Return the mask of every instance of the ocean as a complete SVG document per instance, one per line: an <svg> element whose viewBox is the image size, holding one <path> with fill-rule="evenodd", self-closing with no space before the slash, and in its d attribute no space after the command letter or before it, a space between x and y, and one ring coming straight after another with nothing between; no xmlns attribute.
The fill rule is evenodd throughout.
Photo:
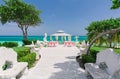
<svg viewBox="0 0 120 79"><path fill-rule="evenodd" d="M6 42L4 41L9 42L18 42L19 46L23 45L22 44L23 36L0 36L0 42ZM28 36L28 39L31 40L38 40L43 41L44 36ZM88 38L85 36L77 36L78 40L79 41L86 40ZM76 36L72 36L71 39L71 41L75 42L76 40ZM47 41L50 41L50 36L47 36ZM58 41L61 42L62 41L60 36L59 38L58 36ZM52 40L55 41L55 37L53 35ZM68 40L68 37L65 39Z"/></svg>

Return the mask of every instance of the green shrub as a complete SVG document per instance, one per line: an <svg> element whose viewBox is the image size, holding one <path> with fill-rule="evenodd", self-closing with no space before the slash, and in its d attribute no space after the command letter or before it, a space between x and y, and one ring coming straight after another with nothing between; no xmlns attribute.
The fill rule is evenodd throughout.
<svg viewBox="0 0 120 79"><path fill-rule="evenodd" d="M82 60L83 64L88 63L95 63L96 62L96 58L97 54L99 51L97 50L91 49L89 55L83 54L82 56Z"/></svg>
<svg viewBox="0 0 120 79"><path fill-rule="evenodd" d="M81 42L83 41L79 41L79 44L83 43Z"/></svg>
<svg viewBox="0 0 120 79"><path fill-rule="evenodd" d="M18 59L27 55L30 54L30 50L22 50L17 52L18 56Z"/></svg>
<svg viewBox="0 0 120 79"><path fill-rule="evenodd" d="M32 42L33 41L34 44L36 44L37 40L30 40Z"/></svg>
<svg viewBox="0 0 120 79"><path fill-rule="evenodd" d="M0 46L2 46L2 43L0 43Z"/></svg>
<svg viewBox="0 0 120 79"><path fill-rule="evenodd" d="M3 45L1 46L9 47L10 48L19 46L18 45L18 43L16 42L5 42L1 44Z"/></svg>
<svg viewBox="0 0 120 79"><path fill-rule="evenodd" d="M100 52L98 50L90 49L90 53L91 57L95 59L96 60L97 53Z"/></svg>
<svg viewBox="0 0 120 79"><path fill-rule="evenodd" d="M30 48L28 47L16 47L12 48L17 52L18 59L24 56L25 56L30 53Z"/></svg>
<svg viewBox="0 0 120 79"><path fill-rule="evenodd" d="M82 60L83 64L88 63L95 63L96 60L92 57L89 55L83 54L82 56Z"/></svg>
<svg viewBox="0 0 120 79"><path fill-rule="evenodd" d="M23 44L24 45L28 45L32 44L32 41L28 40L22 40Z"/></svg>
<svg viewBox="0 0 120 79"><path fill-rule="evenodd" d="M31 53L27 55L23 57L22 57L19 59L17 60L20 62L28 62L28 68L32 67L36 60L36 53Z"/></svg>
<svg viewBox="0 0 120 79"><path fill-rule="evenodd" d="M23 44L24 47L24 45L28 45L32 44L32 41L33 41L34 44L36 44L37 40L26 40L22 40Z"/></svg>
<svg viewBox="0 0 120 79"><path fill-rule="evenodd" d="M5 63L2 67L3 70L6 70L7 68L7 64Z"/></svg>

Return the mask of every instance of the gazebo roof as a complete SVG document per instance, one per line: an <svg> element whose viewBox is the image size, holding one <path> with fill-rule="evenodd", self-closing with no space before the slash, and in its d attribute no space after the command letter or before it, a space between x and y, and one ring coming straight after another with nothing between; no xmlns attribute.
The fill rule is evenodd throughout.
<svg viewBox="0 0 120 79"><path fill-rule="evenodd" d="M66 33L62 30L58 30L57 33Z"/></svg>
<svg viewBox="0 0 120 79"><path fill-rule="evenodd" d="M61 30L60 30L58 31L56 31L58 32L50 35L52 36L70 36L72 35L68 34Z"/></svg>

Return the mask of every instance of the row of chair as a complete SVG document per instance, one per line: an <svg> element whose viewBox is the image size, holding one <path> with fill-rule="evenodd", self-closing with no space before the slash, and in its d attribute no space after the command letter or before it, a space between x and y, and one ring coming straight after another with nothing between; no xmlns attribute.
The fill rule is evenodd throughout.
<svg viewBox="0 0 120 79"><path fill-rule="evenodd" d="M58 44L58 42L54 42L52 41L47 43L47 47L56 47Z"/></svg>
<svg viewBox="0 0 120 79"><path fill-rule="evenodd" d="M59 45L59 43L55 41L56 42L53 41L51 41L47 43L47 47L55 47ZM74 42L69 41L65 41L64 44L65 47L69 47L74 46Z"/></svg>
<svg viewBox="0 0 120 79"><path fill-rule="evenodd" d="M65 41L67 42L64 42L64 46L69 47L74 46L74 42L69 41Z"/></svg>

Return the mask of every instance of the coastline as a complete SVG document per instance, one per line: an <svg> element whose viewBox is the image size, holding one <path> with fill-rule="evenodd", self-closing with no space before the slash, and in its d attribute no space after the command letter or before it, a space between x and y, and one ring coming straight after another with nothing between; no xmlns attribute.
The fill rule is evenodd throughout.
<svg viewBox="0 0 120 79"><path fill-rule="evenodd" d="M16 36L0 36L0 43L7 42L17 42L19 46L22 46L23 42L22 44L23 36L18 36L20 35ZM38 40L43 41L44 36L42 35L40 36L28 36L29 40ZM87 36L78 36L78 41L86 40L87 38ZM76 37L75 39L76 36L72 36L71 39L71 41L75 42L76 41ZM50 36L47 36L47 41L50 41ZM51 37L53 38L53 41L55 41L55 37ZM61 40L57 40L60 41L61 43ZM59 38L60 38L60 37L59 36ZM67 38L67 40L68 40L68 39Z"/></svg>

